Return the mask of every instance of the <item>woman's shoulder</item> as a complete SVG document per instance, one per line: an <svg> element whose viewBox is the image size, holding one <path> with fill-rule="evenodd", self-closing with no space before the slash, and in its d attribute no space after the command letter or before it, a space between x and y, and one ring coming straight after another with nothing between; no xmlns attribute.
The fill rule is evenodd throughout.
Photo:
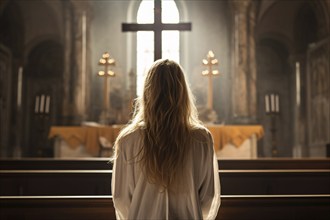
<svg viewBox="0 0 330 220"><path fill-rule="evenodd" d="M118 151L119 152L123 153L124 158L132 158L132 155L137 155L137 151L138 153L141 148L141 141L142 141L140 129L136 129L138 130L134 130L124 133L117 141L116 148Z"/></svg>
<svg viewBox="0 0 330 220"><path fill-rule="evenodd" d="M122 143L126 142L125 143L137 140L138 139L140 139L141 135L141 129L139 128L137 128L133 130L129 130L127 131L121 136L120 141Z"/></svg>
<svg viewBox="0 0 330 220"><path fill-rule="evenodd" d="M194 127L191 131L192 136L193 138L203 142L208 142L212 141L212 136L210 132L206 127L202 126L197 126L199 127Z"/></svg>
<svg viewBox="0 0 330 220"><path fill-rule="evenodd" d="M209 130L205 127L200 127L193 129L191 134L191 147L193 154L194 159L199 158L199 159L204 158L202 161L204 161L212 155L213 151L213 139L211 134Z"/></svg>

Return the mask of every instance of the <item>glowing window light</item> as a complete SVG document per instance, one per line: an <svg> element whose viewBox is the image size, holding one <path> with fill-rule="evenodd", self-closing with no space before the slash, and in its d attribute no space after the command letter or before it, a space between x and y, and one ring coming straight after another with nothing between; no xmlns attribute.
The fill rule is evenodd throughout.
<svg viewBox="0 0 330 220"><path fill-rule="evenodd" d="M139 96L142 94L144 77L147 71L153 62L154 56L154 33L151 31L138 31L137 34L137 95ZM180 63L179 56L180 53L179 48L180 48L179 41L179 31L162 31L162 58L166 58L174 60ZM166 0L162 2L162 23L179 23L179 13L178 9L174 0ZM154 23L154 1L148 0L143 0L140 4L137 15L137 23Z"/></svg>

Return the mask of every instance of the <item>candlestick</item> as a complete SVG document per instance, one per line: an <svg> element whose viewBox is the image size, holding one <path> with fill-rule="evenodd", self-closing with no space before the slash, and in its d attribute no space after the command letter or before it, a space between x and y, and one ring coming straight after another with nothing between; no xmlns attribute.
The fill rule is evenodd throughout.
<svg viewBox="0 0 330 220"><path fill-rule="evenodd" d="M211 51L209 51L207 55L207 59L203 59L202 61L203 65L207 66L207 70L202 71L202 75L204 76L208 76L209 80L208 91L208 95L207 106L209 109L213 109L213 76L215 76L219 74L219 71L217 70L212 70L213 65L217 65L218 64L218 60L215 57L214 53Z"/></svg>
<svg viewBox="0 0 330 220"><path fill-rule="evenodd" d="M103 124L108 124L109 120L109 112L110 100L109 91L110 93L109 84L109 78L115 76L115 74L110 68L115 65L115 60L112 58L110 58L110 54L108 52L104 52L106 53L103 53L102 57L99 61L99 65L104 67L104 70L98 72L98 76L103 77L104 77L104 84L103 103L103 109L100 116L100 123Z"/></svg>
<svg viewBox="0 0 330 220"><path fill-rule="evenodd" d="M270 117L271 122L270 127L271 136L272 156L274 157L278 156L277 144L276 139L276 131L277 133L276 124L276 119L279 113L279 95L275 93L265 94L265 108L266 112Z"/></svg>

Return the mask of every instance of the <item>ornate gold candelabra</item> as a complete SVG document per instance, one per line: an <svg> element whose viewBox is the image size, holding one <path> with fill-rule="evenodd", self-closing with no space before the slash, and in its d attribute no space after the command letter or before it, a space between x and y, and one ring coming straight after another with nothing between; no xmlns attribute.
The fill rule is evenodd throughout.
<svg viewBox="0 0 330 220"><path fill-rule="evenodd" d="M217 65L218 63L218 61L215 57L214 53L211 51L209 51L207 55L207 58L202 60L203 64L203 65L207 66L207 69L201 72L203 76L208 76L208 84L209 82L208 90L208 94L207 107L212 110L213 108L213 76L215 76L219 75L219 71L217 70L212 70L213 66Z"/></svg>
<svg viewBox="0 0 330 220"><path fill-rule="evenodd" d="M102 70L97 73L97 75L104 78L104 82L103 101L103 106L102 111L100 117L100 123L103 124L108 124L110 119L109 115L110 103L110 96L109 92L110 92L109 78L115 76L115 72L111 70L111 66L115 66L115 60L112 58L110 58L110 54L108 52L104 52L106 53L103 53L102 57L99 61L99 65L104 67L104 71Z"/></svg>

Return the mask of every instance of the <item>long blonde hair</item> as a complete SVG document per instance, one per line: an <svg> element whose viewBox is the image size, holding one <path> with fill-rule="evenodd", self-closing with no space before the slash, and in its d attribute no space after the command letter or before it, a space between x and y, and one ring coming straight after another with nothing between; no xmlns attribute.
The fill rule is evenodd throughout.
<svg viewBox="0 0 330 220"><path fill-rule="evenodd" d="M140 152L140 161L149 182L161 185L167 187L172 183L178 174L183 168L186 160L186 155L189 149L189 141L191 137L192 130L203 127L198 118L197 110L194 103L194 99L187 83L181 66L177 63L170 60L156 60L151 67L145 79L143 93L142 97L137 99L135 111L131 122L119 135L115 143L116 149L115 157L118 153L120 140L128 134L138 129L142 132L142 148Z"/></svg>

